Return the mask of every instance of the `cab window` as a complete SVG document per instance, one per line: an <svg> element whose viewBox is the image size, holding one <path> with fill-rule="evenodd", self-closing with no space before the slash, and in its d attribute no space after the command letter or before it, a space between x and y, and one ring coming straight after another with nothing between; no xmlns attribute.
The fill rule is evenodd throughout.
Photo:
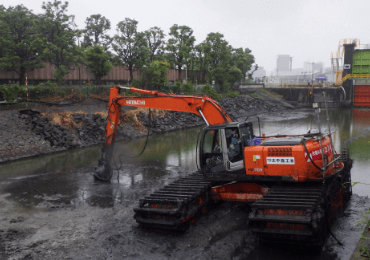
<svg viewBox="0 0 370 260"><path fill-rule="evenodd" d="M236 126L235 128L227 128L225 131L227 147L228 155L230 162L236 162L242 160L242 150L241 141L240 137L239 130Z"/></svg>
<svg viewBox="0 0 370 260"><path fill-rule="evenodd" d="M241 138L244 145L245 146L250 146L254 145L254 141L253 128L251 124L247 124L247 125L240 126L240 130L242 137L243 138Z"/></svg>
<svg viewBox="0 0 370 260"><path fill-rule="evenodd" d="M218 165L223 163L222 149L221 140L221 131L217 130L210 130L205 133L203 141L202 152L202 163L204 166L211 167Z"/></svg>

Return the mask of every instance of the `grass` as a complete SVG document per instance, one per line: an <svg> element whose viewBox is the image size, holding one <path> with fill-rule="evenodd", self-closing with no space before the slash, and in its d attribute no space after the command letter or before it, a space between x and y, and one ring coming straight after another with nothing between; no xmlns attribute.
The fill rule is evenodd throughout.
<svg viewBox="0 0 370 260"><path fill-rule="evenodd" d="M265 89L260 89L259 91L264 94L267 95L274 97L284 98L283 97L283 95L278 94L272 91Z"/></svg>
<svg viewBox="0 0 370 260"><path fill-rule="evenodd" d="M82 126L82 122L78 123L75 122L73 116L74 112L60 112L58 113L42 113L40 114L41 116L51 118L50 123L55 124L57 124L69 129L73 129L78 126ZM88 114L85 112L78 112L81 114Z"/></svg>
<svg viewBox="0 0 370 260"><path fill-rule="evenodd" d="M254 98L260 98L262 97L255 93L251 93L249 94L248 95Z"/></svg>
<svg viewBox="0 0 370 260"><path fill-rule="evenodd" d="M49 123L57 124L69 129L73 129L84 124L81 122L77 124L74 120L73 114L88 114L82 111L76 112L70 112L48 113L41 113L40 115L43 117L47 117L51 119ZM137 109L121 112L120 119L120 124L124 124L128 122L134 126L136 130L144 131L145 129L142 122L137 118L140 113L149 114L149 108L137 108ZM167 114L165 110L156 109L152 109L152 118L159 117L163 117ZM109 115L107 111L101 111L93 113L105 118Z"/></svg>
<svg viewBox="0 0 370 260"><path fill-rule="evenodd" d="M120 120L120 122L124 123L129 122L134 126L136 130L144 131L145 129L142 122L137 117L140 113L149 114L149 108L137 108L137 109L126 111L123 113L121 113ZM156 109L152 109L152 118L159 117L163 117L167 114L165 110Z"/></svg>

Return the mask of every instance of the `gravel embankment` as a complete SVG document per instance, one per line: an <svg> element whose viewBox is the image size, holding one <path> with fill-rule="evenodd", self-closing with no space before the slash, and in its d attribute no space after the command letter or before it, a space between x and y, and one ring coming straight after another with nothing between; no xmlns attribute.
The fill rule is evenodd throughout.
<svg viewBox="0 0 370 260"><path fill-rule="evenodd" d="M102 101L101 104L82 105L66 107L37 107L32 109L0 111L0 137L2 141L0 143L0 163L18 159L71 149L80 148L101 143L104 141L104 133L106 124L106 120L104 114L107 111ZM261 98L256 98L246 95L242 95L235 98L223 98L220 102L221 106L235 119L242 117L264 113L272 111L291 109L284 102L278 101L265 100ZM175 130L205 125L201 117L196 115L182 112L167 111L164 115L157 115L153 117L151 129L153 133L162 133ZM132 118L126 119L126 122L119 125L117 137L118 140L137 138L145 136L149 127L150 120L147 113L139 112L135 114L143 127L138 127ZM58 121L53 116L59 116Z"/></svg>

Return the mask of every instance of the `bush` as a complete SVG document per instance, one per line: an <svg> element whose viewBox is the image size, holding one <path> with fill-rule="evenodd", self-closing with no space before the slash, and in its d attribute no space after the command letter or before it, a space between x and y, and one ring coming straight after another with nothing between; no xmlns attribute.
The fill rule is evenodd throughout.
<svg viewBox="0 0 370 260"><path fill-rule="evenodd" d="M217 93L216 90L215 90L208 84L207 84L202 88L201 92L206 95L213 98L214 99L218 101L222 98L222 95Z"/></svg>
<svg viewBox="0 0 370 260"><path fill-rule="evenodd" d="M228 92L225 96L225 97L234 98L240 95L241 94L237 91L232 91L234 92Z"/></svg>
<svg viewBox="0 0 370 260"><path fill-rule="evenodd" d="M250 93L248 94L250 97L257 98L261 98L261 96L260 96L256 93Z"/></svg>
<svg viewBox="0 0 370 260"><path fill-rule="evenodd" d="M0 86L0 92L3 98L8 102L13 102L18 99L16 98L21 98L26 99L26 87L17 85L12 85L10 86Z"/></svg>
<svg viewBox="0 0 370 260"><path fill-rule="evenodd" d="M174 93L174 87L172 85L168 85L168 84L164 86L164 88L165 92L170 93Z"/></svg>
<svg viewBox="0 0 370 260"><path fill-rule="evenodd" d="M260 92L267 95L274 97L284 98L283 97L283 95L281 95L272 91L265 89L260 89L259 92Z"/></svg>
<svg viewBox="0 0 370 260"><path fill-rule="evenodd" d="M136 92L132 92L128 90L127 90L123 93L122 94L122 95L127 96L134 96L132 97L140 96L140 94Z"/></svg>
<svg viewBox="0 0 370 260"><path fill-rule="evenodd" d="M193 84L189 82L183 85L184 87L184 93L188 95L193 94L197 93L196 92L196 90Z"/></svg>
<svg viewBox="0 0 370 260"><path fill-rule="evenodd" d="M41 86L40 85L36 85L36 86L29 87L29 93L31 96L31 93L35 95L35 96L39 96L41 94L42 90Z"/></svg>
<svg viewBox="0 0 370 260"><path fill-rule="evenodd" d="M155 60L151 62L145 70L145 74L146 84L153 87L157 89L160 89L164 87L166 82L167 82L167 77L169 66L170 66L168 62Z"/></svg>
<svg viewBox="0 0 370 260"><path fill-rule="evenodd" d="M137 88L141 87L142 85L142 79L133 79L131 83L131 86Z"/></svg>
<svg viewBox="0 0 370 260"><path fill-rule="evenodd" d="M55 88L59 86L58 85L55 81L52 81L48 80L45 84L46 86Z"/></svg>
<svg viewBox="0 0 370 260"><path fill-rule="evenodd" d="M181 92L182 92L181 82L180 81L176 81L175 84L174 88L174 92L178 94Z"/></svg>

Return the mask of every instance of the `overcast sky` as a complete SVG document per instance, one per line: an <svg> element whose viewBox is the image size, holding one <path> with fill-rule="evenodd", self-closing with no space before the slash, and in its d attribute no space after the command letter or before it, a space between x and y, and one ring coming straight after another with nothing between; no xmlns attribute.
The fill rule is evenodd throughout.
<svg viewBox="0 0 370 260"><path fill-rule="evenodd" d="M303 67L303 61L318 62L324 62L326 68L330 65L330 53L337 50L339 39L348 38L359 38L361 43L370 44L370 21L369 16L370 0L252 0L155 0L133 0L129 1L109 0L69 0L68 14L74 14L79 28L85 28L85 18L93 14L101 14L110 20L112 25L111 35L115 33L117 23L127 17L138 21L139 31L143 31L155 26L162 28L167 35L172 24L187 25L193 29L196 43L201 43L209 32L220 32L235 49L241 47L251 49L257 64L269 71L276 69L276 56L280 54L287 54L293 57L293 68ZM0 3L7 7L22 4L35 13L42 13L41 5L43 1L37 0L2 0Z"/></svg>

